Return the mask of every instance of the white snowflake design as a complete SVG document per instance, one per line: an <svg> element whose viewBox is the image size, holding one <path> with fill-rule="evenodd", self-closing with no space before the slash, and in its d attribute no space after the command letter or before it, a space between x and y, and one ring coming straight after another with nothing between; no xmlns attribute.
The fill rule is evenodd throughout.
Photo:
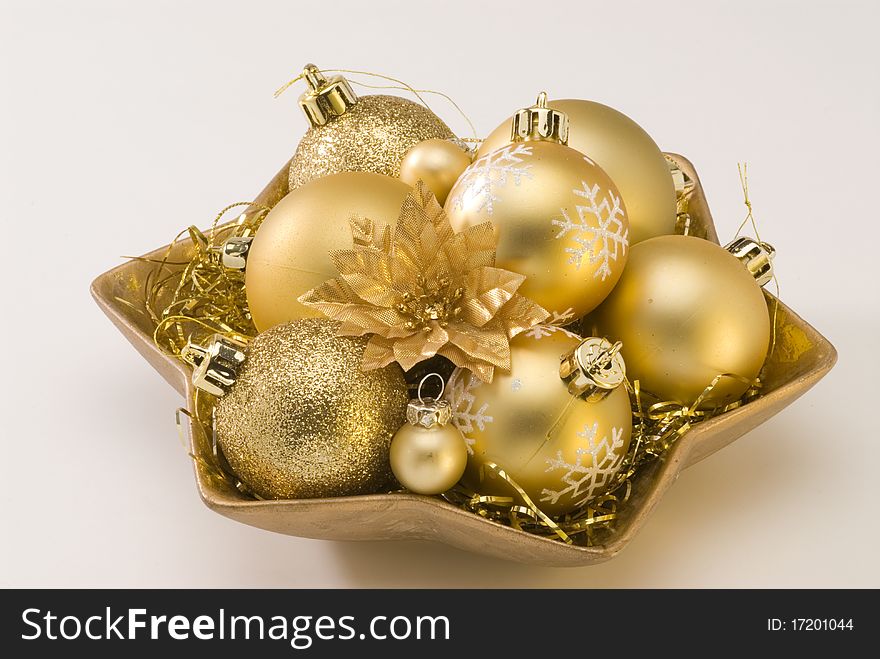
<svg viewBox="0 0 880 659"><path fill-rule="evenodd" d="M570 337L579 340L583 338L577 334L557 325L549 325L543 324L534 326L523 334L536 340L538 340L550 336L557 332L561 332Z"/></svg>
<svg viewBox="0 0 880 659"><path fill-rule="evenodd" d="M574 309L570 307L563 312L551 311L551 317L539 325L535 325L525 332L525 336L538 340L554 333L560 331L571 337L580 339L581 337L576 334L565 329L563 326L571 323L574 319Z"/></svg>
<svg viewBox="0 0 880 659"><path fill-rule="evenodd" d="M495 205L500 199L498 190L506 186L509 180L513 181L514 185L519 186L523 178L532 179L531 164L523 164L525 158L532 156L532 147L524 144L512 144L480 158L467 168L457 182L457 191L452 201L452 209L463 209L466 203L476 202L475 212L485 211L486 215L492 216Z"/></svg>
<svg viewBox="0 0 880 659"><path fill-rule="evenodd" d="M572 219L565 209L561 209L562 219L553 219L552 224L561 228L555 238L560 239L572 234L572 239L578 246L564 249L569 255L568 263L580 270L584 257L588 257L589 264L600 263L593 273L594 278L601 277L602 281L611 275L610 260L618 260L618 253L624 254L628 245L628 229L623 225L624 213L619 197L609 191L607 196L600 197L601 187L597 184L590 186L586 181L581 181L582 188L576 188L572 190L574 194L587 200L587 205L576 204L577 219ZM598 253L594 252L593 245L600 240L602 246ZM591 219L598 225L592 226Z"/></svg>
<svg viewBox="0 0 880 659"><path fill-rule="evenodd" d="M494 421L493 417L487 414L489 404L484 402L475 412L474 408L476 401L473 391L482 385L482 381L469 371L458 368L453 372L447 385L445 397L450 403L453 413L452 422L463 435L469 455L473 455L473 446L476 440L470 436L476 429L483 432L487 424Z"/></svg>
<svg viewBox="0 0 880 659"><path fill-rule="evenodd" d="M598 422L588 425L576 435L586 440L586 445L576 449L576 460L574 464L566 462L561 451L557 451L557 456L546 461L548 466L546 472L562 469L565 473L560 480L566 487L560 490L543 489L541 501L556 504L562 496L568 495L574 502L575 507L581 506L599 494L607 485L618 470L620 457L617 452L623 445L623 428L611 428L611 442L605 435L597 444Z"/></svg>

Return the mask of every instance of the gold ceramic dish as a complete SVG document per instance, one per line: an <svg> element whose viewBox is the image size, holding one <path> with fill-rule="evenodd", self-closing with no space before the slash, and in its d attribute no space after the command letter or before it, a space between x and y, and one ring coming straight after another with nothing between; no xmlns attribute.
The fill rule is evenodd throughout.
<svg viewBox="0 0 880 659"><path fill-rule="evenodd" d="M436 498L409 494L380 494L339 498L259 501L246 498L196 462L195 473L200 496L210 509L240 522L284 534L332 540L425 539L440 541L460 548L517 561L552 566L581 566L602 562L615 556L635 535L681 470L714 453L770 418L808 390L831 369L837 359L833 345L781 302L777 318L777 346L765 372L763 395L749 404L696 425L673 446L664 459L647 466L637 475L630 500L621 507L615 532L593 547L569 545L495 523ZM192 390L189 368L157 347L151 339L152 330L146 318L116 298L129 300L136 305L143 299L142 283L152 265L139 261L130 261L98 277L92 284L92 294L101 308L141 354L192 406ZM692 164L681 156L669 154L697 184L689 206L692 222L691 233L718 242L705 197ZM259 196L257 202L271 206L287 193L287 169L286 165ZM187 429L194 454L205 450L191 426ZM178 243L171 260L182 260L190 246L188 242ZM146 256L161 259L166 246Z"/></svg>

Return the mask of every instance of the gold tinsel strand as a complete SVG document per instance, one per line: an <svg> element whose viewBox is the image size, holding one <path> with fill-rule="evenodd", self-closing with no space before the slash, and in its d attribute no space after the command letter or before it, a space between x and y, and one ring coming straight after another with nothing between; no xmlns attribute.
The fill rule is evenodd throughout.
<svg viewBox="0 0 880 659"><path fill-rule="evenodd" d="M270 209L247 202L236 202L220 210L206 234L193 225L179 233L168 247L163 257L158 260L134 257L139 260L157 264L149 273L144 285L145 295L141 312L146 314L154 326L153 341L163 350L178 357L189 340L200 342L214 334L218 333L245 341L257 333L248 311L244 285L244 272L226 268L220 260L220 251L224 242L232 237L252 237ZM189 236L191 244L187 252L190 260L183 262L170 260L183 236ZM224 225L219 224L228 211L243 206L249 207L234 221Z"/></svg>

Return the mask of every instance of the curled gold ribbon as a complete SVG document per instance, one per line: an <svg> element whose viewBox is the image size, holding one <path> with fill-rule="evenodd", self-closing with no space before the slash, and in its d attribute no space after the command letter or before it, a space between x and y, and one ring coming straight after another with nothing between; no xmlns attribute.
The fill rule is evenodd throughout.
<svg viewBox="0 0 880 659"><path fill-rule="evenodd" d="M143 297L140 306L121 298L115 298L146 316L153 328L153 341L160 349L178 357L189 340L199 341L217 333L244 340L257 334L248 310L244 286L244 273L226 268L219 259L219 250L228 238L252 236L256 231L270 209L250 202L237 202L227 206L217 214L206 233L192 226L177 235L160 259L132 257L136 260L153 264L142 285ZM178 251L179 242L189 236L191 243L184 260L172 260L171 256ZM221 226L221 221L229 211L240 207L248 207L232 222Z"/></svg>

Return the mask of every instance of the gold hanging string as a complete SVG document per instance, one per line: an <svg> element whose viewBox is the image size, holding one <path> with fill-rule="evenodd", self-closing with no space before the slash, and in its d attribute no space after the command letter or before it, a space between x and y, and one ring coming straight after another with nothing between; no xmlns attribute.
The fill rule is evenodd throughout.
<svg viewBox="0 0 880 659"><path fill-rule="evenodd" d="M448 95L440 91L428 89L417 89L402 80L374 72L345 69L318 69L321 74L331 74L336 73L371 76L383 80L394 83L394 85L376 85L349 78L349 82L368 88L375 89L398 90L407 91L414 95L423 106L429 110L433 111L421 94L433 94L441 97L451 104L468 125L474 138L460 138L466 142L481 142L482 140L477 137L477 133L474 125L469 117L455 101ZM285 83L275 91L274 96L276 99L291 86L305 77L304 72Z"/></svg>
<svg viewBox="0 0 880 659"><path fill-rule="evenodd" d="M747 224L751 224L755 237L758 242L762 242L759 232L758 225L753 214L753 208L749 192L747 163L743 162L737 164L738 171L743 195L743 202L746 208L747 213L738 228L734 236L734 239L740 236ZM777 323L779 307L780 289L779 281L775 273L775 267L773 273L772 280L774 284L775 292L771 322L772 327L771 342L767 358L768 359L774 354L777 342Z"/></svg>

